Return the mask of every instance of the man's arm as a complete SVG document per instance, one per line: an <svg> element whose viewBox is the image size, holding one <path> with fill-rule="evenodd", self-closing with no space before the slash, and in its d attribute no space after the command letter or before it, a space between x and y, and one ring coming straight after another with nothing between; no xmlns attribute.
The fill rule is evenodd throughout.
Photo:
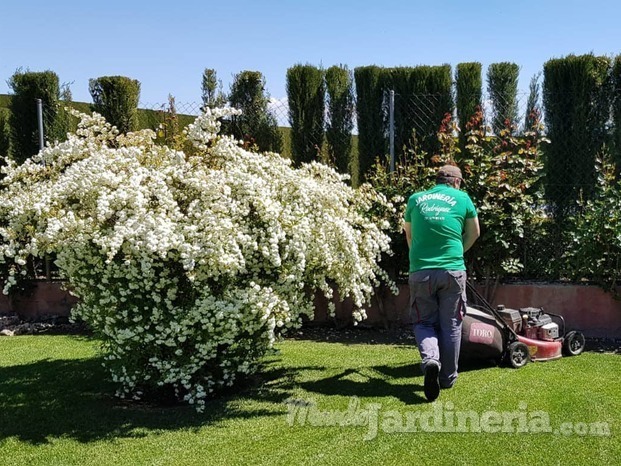
<svg viewBox="0 0 621 466"><path fill-rule="evenodd" d="M403 225L403 230L405 233L408 246L408 249L412 248L411 247L412 236L411 231L411 223L409 222L405 222L404 220Z"/></svg>
<svg viewBox="0 0 621 466"><path fill-rule="evenodd" d="M478 217L474 217L472 218L467 218L465 221L465 226L463 236L462 234L464 252L468 251L472 246L480 235L480 228L479 224Z"/></svg>

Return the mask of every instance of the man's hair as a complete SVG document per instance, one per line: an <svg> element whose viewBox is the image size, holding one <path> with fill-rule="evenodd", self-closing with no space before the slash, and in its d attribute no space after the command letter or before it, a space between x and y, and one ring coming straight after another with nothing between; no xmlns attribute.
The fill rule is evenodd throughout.
<svg viewBox="0 0 621 466"><path fill-rule="evenodd" d="M455 179L457 179L456 177L438 176L436 178L436 184L448 184L452 185Z"/></svg>

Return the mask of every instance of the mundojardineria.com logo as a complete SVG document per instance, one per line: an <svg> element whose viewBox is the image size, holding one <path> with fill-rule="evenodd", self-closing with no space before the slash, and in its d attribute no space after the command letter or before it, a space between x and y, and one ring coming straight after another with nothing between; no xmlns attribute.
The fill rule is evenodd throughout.
<svg viewBox="0 0 621 466"><path fill-rule="evenodd" d="M480 412L475 410L457 408L453 402L436 402L421 409L410 409L406 410L384 409L382 403L371 403L363 404L358 397L351 397L347 406L344 410L322 409L312 400L290 399L286 401L288 410L286 420L289 426L322 427L367 427L362 440L373 440L379 434L430 432L448 433L454 432L536 434L549 433L564 435L576 435L611 436L610 427L607 422L560 422L556 428L545 410L529 410L527 402L520 401L514 410L502 411L492 409Z"/></svg>

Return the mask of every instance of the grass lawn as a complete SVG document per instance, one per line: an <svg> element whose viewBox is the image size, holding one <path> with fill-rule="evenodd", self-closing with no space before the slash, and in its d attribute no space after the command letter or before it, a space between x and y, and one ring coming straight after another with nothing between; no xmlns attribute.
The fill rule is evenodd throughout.
<svg viewBox="0 0 621 466"><path fill-rule="evenodd" d="M106 379L96 341L84 337L39 335L0 338L0 465L165 465L320 464L337 465L370 464L402 465L409 464L616 464L621 456L621 387L619 383L621 355L586 353L578 357L530 364L519 370L495 367L463 370L458 384L430 405L423 398L418 353L413 346L401 342L389 344L290 340L277 343L277 353L266 358L262 381L209 403L206 414L198 414L190 407L155 407L120 402L112 397L113 389ZM547 423L552 432L537 432ZM460 428L457 419L469 419ZM438 432L452 428L463 432ZM297 405L285 402L292 399L299 400Z"/></svg>

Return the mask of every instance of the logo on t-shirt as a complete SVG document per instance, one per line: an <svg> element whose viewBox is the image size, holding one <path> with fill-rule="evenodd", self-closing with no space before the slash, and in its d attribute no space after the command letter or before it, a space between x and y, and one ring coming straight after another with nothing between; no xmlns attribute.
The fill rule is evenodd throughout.
<svg viewBox="0 0 621 466"><path fill-rule="evenodd" d="M449 203L451 207L455 206L457 202L454 197L446 194L440 193L427 193L429 194L424 194L420 196L416 199L416 206L423 202L426 202L430 200L435 200L444 202Z"/></svg>
<svg viewBox="0 0 621 466"><path fill-rule="evenodd" d="M416 205L422 215L429 220L435 220L437 221L444 220L444 215L450 212L452 207L456 206L457 200L452 196L441 193L429 193L420 196L416 200Z"/></svg>

